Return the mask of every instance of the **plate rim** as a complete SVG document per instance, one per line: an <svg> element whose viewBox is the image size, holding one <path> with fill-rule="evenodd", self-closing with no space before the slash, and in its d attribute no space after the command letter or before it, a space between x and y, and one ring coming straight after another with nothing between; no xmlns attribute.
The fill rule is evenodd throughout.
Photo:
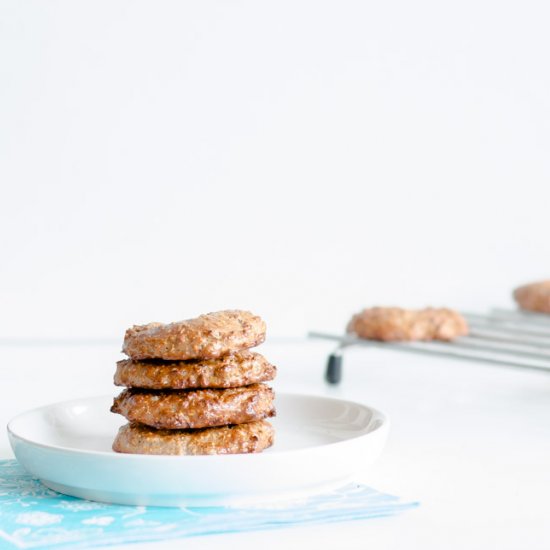
<svg viewBox="0 0 550 550"><path fill-rule="evenodd" d="M50 451L67 453L82 456L93 456L109 458L116 460L144 460L153 462L158 461L203 461L207 460L212 462L222 460L269 460L269 457L299 454L306 452L311 453L313 449L339 446L348 444L352 441L373 435L385 429L389 429L390 421L388 414L379 409L356 401L329 396L291 392L277 392L276 396L282 396L294 398L317 399L348 404L368 410L373 413L373 418L379 419L379 425L367 432L340 441L336 441L299 449L294 449L279 451L275 450L269 453L251 453L204 455L156 455L125 453L119 453L111 451L83 450L53 444L41 443L23 436L14 431L13 424L23 417L29 415L61 405L67 405L71 403L98 399L113 398L113 396L106 394L77 398L55 402L39 406L20 413L10 419L6 426L11 445L13 450L12 438L29 445Z"/></svg>

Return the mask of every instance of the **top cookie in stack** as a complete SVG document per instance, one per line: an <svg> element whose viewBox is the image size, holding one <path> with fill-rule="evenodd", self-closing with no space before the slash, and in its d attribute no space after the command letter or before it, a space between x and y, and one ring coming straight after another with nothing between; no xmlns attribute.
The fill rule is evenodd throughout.
<svg viewBox="0 0 550 550"><path fill-rule="evenodd" d="M229 310L202 315L195 319L169 324L152 323L127 329L122 350L131 358L117 363L115 384L128 387L115 400L111 411L122 414L131 422L121 428L113 445L114 451L147 454L214 454L259 452L273 443L273 427L263 419L275 415L273 391L262 382L274 379L277 369L262 356L247 349L264 342L266 326L261 318L245 311Z"/></svg>

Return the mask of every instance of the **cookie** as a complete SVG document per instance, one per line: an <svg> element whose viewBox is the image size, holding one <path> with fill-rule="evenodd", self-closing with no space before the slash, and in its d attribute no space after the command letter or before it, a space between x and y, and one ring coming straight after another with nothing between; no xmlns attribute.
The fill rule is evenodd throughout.
<svg viewBox="0 0 550 550"><path fill-rule="evenodd" d="M197 318L168 324L156 323L134 326L126 331L122 351L134 360L149 359L180 360L203 359L215 359L236 351L247 349L258 345L265 340L266 324L261 318L247 311L235 310L227 310L202 315Z"/></svg>
<svg viewBox="0 0 550 550"><path fill-rule="evenodd" d="M181 361L174 361L170 362L154 360L142 361L128 359L117 362L117 367L114 379L115 385L134 388L155 389L230 388L248 385L272 380L276 374L276 367L267 361L263 356L258 353L246 350L216 359Z"/></svg>
<svg viewBox="0 0 550 550"><path fill-rule="evenodd" d="M468 333L468 326L464 318L458 312L444 308L429 308L418 310L409 310L393 307L374 307L365 309L352 317L347 327L347 332L366 339L389 341L439 340L448 341Z"/></svg>
<svg viewBox="0 0 550 550"><path fill-rule="evenodd" d="M110 411L122 415L131 421L162 429L178 429L201 428L249 422L275 416L274 396L271 388L263 384L254 384L249 386L225 389L177 390L152 391L133 389L126 389L115 399Z"/></svg>
<svg viewBox="0 0 550 550"><path fill-rule="evenodd" d="M530 311L544 313L550 313L550 280L547 280L529 284L516 288L513 293L513 296L520 308Z"/></svg>
<svg viewBox="0 0 550 550"><path fill-rule="evenodd" d="M258 453L271 446L274 440L274 430L270 423L262 420L238 425L217 427L194 430L165 430L153 428L139 424L126 424L120 428L113 444L113 450L120 453L125 453L159 455L202 455L225 454Z"/></svg>

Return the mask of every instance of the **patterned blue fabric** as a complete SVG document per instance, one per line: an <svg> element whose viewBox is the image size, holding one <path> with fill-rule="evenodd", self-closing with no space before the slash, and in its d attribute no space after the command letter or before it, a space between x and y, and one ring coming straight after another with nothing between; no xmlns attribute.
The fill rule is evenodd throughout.
<svg viewBox="0 0 550 550"><path fill-rule="evenodd" d="M403 503L396 497L380 493L366 486L353 484L326 494L312 496L305 500L243 508L221 507L197 508L168 508L112 505L93 502L62 495L47 488L24 471L15 460L0 460L0 548L33 548L79 548L144 541L154 541L208 534L278 528L293 525L301 525L373 518L392 515L418 505L414 503Z"/></svg>

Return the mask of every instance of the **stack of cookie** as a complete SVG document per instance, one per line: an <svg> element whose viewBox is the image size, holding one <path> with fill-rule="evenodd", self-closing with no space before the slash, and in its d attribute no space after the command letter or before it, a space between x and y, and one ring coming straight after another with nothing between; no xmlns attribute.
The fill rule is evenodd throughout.
<svg viewBox="0 0 550 550"><path fill-rule="evenodd" d="M114 384L127 387L114 401L111 411L127 418L129 423L120 428L113 445L113 450L125 453L187 455L249 453L262 451L273 443L274 428L264 419L275 415L273 390L263 383L275 378L276 368L261 355L248 349L264 342L266 325L261 318L245 311L230 310L206 314L194 319L168 324L153 323L128 329L125 336L123 350L130 358L117 362Z"/></svg>

